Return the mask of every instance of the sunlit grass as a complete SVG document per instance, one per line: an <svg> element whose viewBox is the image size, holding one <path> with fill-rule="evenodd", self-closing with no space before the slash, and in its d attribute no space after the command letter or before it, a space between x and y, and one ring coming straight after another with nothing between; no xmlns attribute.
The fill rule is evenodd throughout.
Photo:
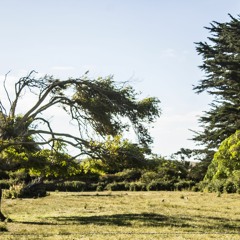
<svg viewBox="0 0 240 240"><path fill-rule="evenodd" d="M3 212L14 221L6 225L8 232L1 232L0 238L7 239L98 239L208 239L239 239L240 229L240 195L234 194L223 194L219 197L214 193L172 192L135 192L67 193L53 192L48 197L36 199L16 199L12 200L8 199L3 199Z"/></svg>

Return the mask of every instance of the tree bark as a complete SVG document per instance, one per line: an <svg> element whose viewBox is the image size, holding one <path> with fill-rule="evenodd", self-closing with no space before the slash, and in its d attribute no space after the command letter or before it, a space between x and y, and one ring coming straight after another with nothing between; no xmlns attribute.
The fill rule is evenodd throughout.
<svg viewBox="0 0 240 240"><path fill-rule="evenodd" d="M2 194L2 190L0 187L0 221L2 221L2 222L6 220L6 218L1 211L1 206Z"/></svg>

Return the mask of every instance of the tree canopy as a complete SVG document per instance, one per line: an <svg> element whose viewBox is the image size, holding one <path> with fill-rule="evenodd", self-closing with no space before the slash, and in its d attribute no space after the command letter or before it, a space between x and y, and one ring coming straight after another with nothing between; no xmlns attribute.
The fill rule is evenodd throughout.
<svg viewBox="0 0 240 240"><path fill-rule="evenodd" d="M79 149L79 154L94 154L94 149L91 143L96 136L103 138L109 135L115 136L132 127L133 127L139 139L139 143L146 146L153 142L149 133L147 124L151 123L160 115L159 102L157 98L151 97L140 100L136 99L138 95L135 91L127 82L119 83L114 82L113 77L99 78L92 80L85 75L80 78L70 78L66 80L62 80L56 79L51 76L46 76L38 78L34 76L35 72L31 72L28 76L21 78L15 83L14 90L14 99L12 99L7 89L7 77L3 84L8 101L9 108L0 98L0 122L0 151L12 145L31 146L51 145L52 149L56 141ZM75 135L65 132L56 132L50 121L44 115L45 111L57 107L62 108L66 115L70 116L71 121L76 125L78 130ZM21 99L24 95L28 97L31 95L35 96L32 106L24 112L18 113L18 105Z"/></svg>
<svg viewBox="0 0 240 240"><path fill-rule="evenodd" d="M205 77L199 81L198 85L194 86L194 90L198 93L206 92L215 97L210 105L211 107L199 120L203 131L195 132L194 141L205 147L203 152L206 153L206 158L210 162L213 156L214 151L216 151L222 141L228 137L240 128L240 77L240 26L240 15L236 19L230 15L230 21L225 23L220 23L215 21L211 23L210 27L205 28L211 32L207 42L196 42L198 54L203 57L203 62L200 68L205 74Z"/></svg>
<svg viewBox="0 0 240 240"><path fill-rule="evenodd" d="M232 135L223 141L220 146L218 150L214 155L213 161L211 163L208 168L208 170L204 179L205 180L209 181L217 179L226 179L233 176L237 171L240 173L240 130L238 130Z"/></svg>
<svg viewBox="0 0 240 240"><path fill-rule="evenodd" d="M126 139L122 139L121 136L117 136L112 139L108 139L104 142L93 142L94 146L99 149L99 153L101 162L93 163L96 169L98 164L100 166L98 167L108 173L113 173L120 172L127 169L139 169L143 168L146 164L146 154L150 153L150 149L141 147L137 144L132 143ZM87 163L92 161L88 159Z"/></svg>
<svg viewBox="0 0 240 240"><path fill-rule="evenodd" d="M203 189L210 191L218 191L220 192L225 191L231 193L240 192L240 129L233 134L222 142L218 150L214 155L214 158L209 166L206 174L203 181L200 183Z"/></svg>

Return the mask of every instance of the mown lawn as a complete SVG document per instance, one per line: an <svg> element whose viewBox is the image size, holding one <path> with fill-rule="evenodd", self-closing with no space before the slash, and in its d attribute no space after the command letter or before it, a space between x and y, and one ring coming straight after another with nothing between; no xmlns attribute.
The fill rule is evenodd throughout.
<svg viewBox="0 0 240 240"><path fill-rule="evenodd" d="M1 224L2 229L7 228L5 232L0 230L0 239L54 239L58 240L63 239L91 239L89 240L118 239L180 239L240 239L240 195L236 194L222 194L220 197L215 193L173 192L92 192L73 193L53 192L48 197L36 199L4 199L2 205L3 212L14 221L5 224Z"/></svg>

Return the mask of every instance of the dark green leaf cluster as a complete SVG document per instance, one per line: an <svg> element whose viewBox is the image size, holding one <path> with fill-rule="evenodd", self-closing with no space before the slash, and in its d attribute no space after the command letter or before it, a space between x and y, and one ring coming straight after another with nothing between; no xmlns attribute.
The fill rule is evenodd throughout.
<svg viewBox="0 0 240 240"><path fill-rule="evenodd" d="M214 99L211 105L211 109L204 114L199 120L204 131L198 132L193 139L206 147L206 149L216 149L224 139L228 137L238 129L240 129L240 54L240 18L235 18L230 15L231 20L226 23L213 22L210 27L205 28L210 31L211 35L208 42L201 42L197 43L197 51L203 58L203 64L199 67L206 73L205 78L200 81L198 85L193 88L198 93L205 92L205 91L214 96Z"/></svg>
<svg viewBox="0 0 240 240"><path fill-rule="evenodd" d="M202 183L202 187L210 191L224 191L234 193L232 192L240 191L240 129L233 134L222 142L218 150L214 155L214 157L211 163L208 168L207 172Z"/></svg>
<svg viewBox="0 0 240 240"><path fill-rule="evenodd" d="M129 128L129 122L122 120L129 119L137 133L141 143L146 144L151 143L151 138L144 124L145 123L151 123L161 114L158 105L160 101L156 98L146 98L140 101L137 100L137 95L132 87L125 83L121 86L117 86L112 77L104 78L100 78L94 81L88 81L76 87L76 93L73 99L83 111L89 122L93 126L94 130L102 135L116 135Z"/></svg>

